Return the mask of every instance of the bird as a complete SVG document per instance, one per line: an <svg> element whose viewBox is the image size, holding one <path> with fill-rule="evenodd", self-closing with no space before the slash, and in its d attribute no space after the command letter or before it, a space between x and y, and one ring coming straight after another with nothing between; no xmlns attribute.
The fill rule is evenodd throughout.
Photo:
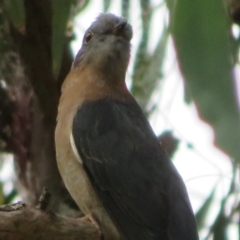
<svg viewBox="0 0 240 240"><path fill-rule="evenodd" d="M58 167L63 180L69 192L85 216L98 226L104 240L115 240L119 239L132 240L198 240L198 234L195 218L184 182L174 165L165 152L142 110L126 86L125 78L130 58L131 42L133 31L126 18L120 17L110 13L101 13L86 31L83 37L82 45L74 60L70 71L63 83L59 103L55 139L56 155Z"/></svg>

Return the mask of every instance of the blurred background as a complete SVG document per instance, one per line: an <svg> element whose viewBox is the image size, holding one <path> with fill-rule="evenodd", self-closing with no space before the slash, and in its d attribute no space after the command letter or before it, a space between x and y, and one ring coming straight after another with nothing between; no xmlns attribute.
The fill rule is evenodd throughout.
<svg viewBox="0 0 240 240"><path fill-rule="evenodd" d="M80 216L81 213L63 185L56 164L54 144L54 131L56 123L57 106L62 82L71 68L72 61L80 48L84 32L101 12L110 12L127 18L133 27L132 54L126 78L128 87L143 109L163 146L178 169L186 183L197 221L200 239L227 240L238 240L240 235L240 199L239 176L240 148L240 68L239 63L240 25L240 0L131 0L59 0L0 0L0 205L6 204L20 200L30 204L36 204L44 186L48 187L52 195L50 208L57 213L68 216Z"/></svg>

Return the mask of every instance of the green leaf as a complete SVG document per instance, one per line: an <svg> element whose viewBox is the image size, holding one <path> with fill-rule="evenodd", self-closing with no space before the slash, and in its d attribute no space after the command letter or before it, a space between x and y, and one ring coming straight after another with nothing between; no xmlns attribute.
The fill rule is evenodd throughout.
<svg viewBox="0 0 240 240"><path fill-rule="evenodd" d="M52 51L53 67L53 71L55 78L58 75L61 65L64 46L66 39L66 34L67 24L69 19L71 6L72 5L72 1L68 0L60 0L62 1L56 0L52 0L52 7L53 11L52 22Z"/></svg>
<svg viewBox="0 0 240 240"><path fill-rule="evenodd" d="M0 180L0 205L3 205L4 203L4 197L3 188L3 184Z"/></svg>
<svg viewBox="0 0 240 240"><path fill-rule="evenodd" d="M214 188L203 204L200 208L195 215L195 217L197 224L199 230L201 230L204 226L205 228L205 220L206 218L212 203L214 199L215 191L215 186Z"/></svg>
<svg viewBox="0 0 240 240"><path fill-rule="evenodd" d="M109 8L111 4L111 0L103 0L103 12L108 12L109 10Z"/></svg>
<svg viewBox="0 0 240 240"><path fill-rule="evenodd" d="M240 122L236 94L234 87L233 67L232 63L231 46L230 27L226 10L222 1L216 0L180 0L176 2L174 10L170 15L172 16L171 23L171 29L177 53L178 60L181 71L185 79L186 84L197 106L200 116L212 126L215 132L215 141L216 145L226 152L232 157L240 162L240 153L239 149L240 143Z"/></svg>
<svg viewBox="0 0 240 240"><path fill-rule="evenodd" d="M13 202L14 198L18 196L18 193L14 187L9 194L4 197L4 204L9 204Z"/></svg>
<svg viewBox="0 0 240 240"><path fill-rule="evenodd" d="M222 200L222 206L216 219L212 227L213 239L214 240L227 240L229 239L227 233L227 228L230 223L229 218L228 220L224 214L224 210L223 206L225 205L225 200Z"/></svg>
<svg viewBox="0 0 240 240"><path fill-rule="evenodd" d="M24 30L25 28L25 14L24 5L24 1L20 0L4 0L4 11L6 12L7 16L10 20L14 27L20 31Z"/></svg>

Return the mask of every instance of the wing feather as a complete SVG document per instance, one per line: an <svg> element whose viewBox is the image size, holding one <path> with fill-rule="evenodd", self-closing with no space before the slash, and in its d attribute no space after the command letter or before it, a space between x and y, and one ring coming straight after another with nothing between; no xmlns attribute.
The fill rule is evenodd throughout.
<svg viewBox="0 0 240 240"><path fill-rule="evenodd" d="M195 240L197 239L195 222L184 183L172 164L161 147L147 120L140 108L135 101L125 103L104 99L93 102L87 102L83 104L74 117L72 131L75 144L83 162L85 168L97 194L119 231L128 239L133 240L167 239L182 240Z"/></svg>

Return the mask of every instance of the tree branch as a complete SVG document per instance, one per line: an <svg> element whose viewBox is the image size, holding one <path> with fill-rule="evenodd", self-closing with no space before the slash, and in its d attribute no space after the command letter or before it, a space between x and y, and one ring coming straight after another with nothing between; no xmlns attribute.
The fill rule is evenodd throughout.
<svg viewBox="0 0 240 240"><path fill-rule="evenodd" d="M57 215L50 211L46 209L50 198L50 194L45 187L39 201L39 205L36 207L32 207L28 205L21 202L9 205L0 206L0 239L11 240L18 240L22 239L29 240L49 239L54 240L100 240L101 234L94 224L88 221L84 220L80 218L70 218L64 217Z"/></svg>

